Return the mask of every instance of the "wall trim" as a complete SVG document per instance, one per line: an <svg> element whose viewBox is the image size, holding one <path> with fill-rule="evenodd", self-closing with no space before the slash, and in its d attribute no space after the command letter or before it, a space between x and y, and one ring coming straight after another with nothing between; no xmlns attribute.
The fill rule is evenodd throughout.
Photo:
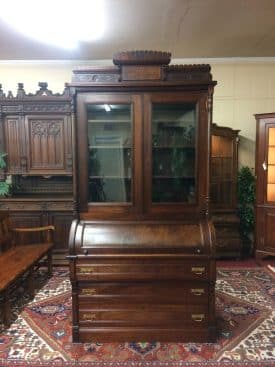
<svg viewBox="0 0 275 367"><path fill-rule="evenodd" d="M172 64L195 64L199 63L216 64L231 64L264 63L275 63L275 57L229 57L227 58L173 58L171 61ZM96 60L58 60L0 60L0 65L62 65L66 66L89 65L112 65L112 59Z"/></svg>

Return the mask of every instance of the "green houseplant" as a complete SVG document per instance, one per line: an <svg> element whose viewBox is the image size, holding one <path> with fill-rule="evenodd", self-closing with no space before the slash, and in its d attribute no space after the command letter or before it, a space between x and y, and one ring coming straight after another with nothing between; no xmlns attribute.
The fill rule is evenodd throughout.
<svg viewBox="0 0 275 367"><path fill-rule="evenodd" d="M4 170L6 167L6 163L5 158L7 154L2 152L0 152L0 172L2 173L0 181L0 197L5 196L7 196L9 193L11 184L7 179L5 173L4 175Z"/></svg>
<svg viewBox="0 0 275 367"><path fill-rule="evenodd" d="M243 255L246 256L251 254L252 250L252 240L255 220L254 217L254 209L255 195L256 181L255 176L252 169L248 166L244 166L238 171L237 182L238 211L238 213L240 220L240 233L243 245Z"/></svg>

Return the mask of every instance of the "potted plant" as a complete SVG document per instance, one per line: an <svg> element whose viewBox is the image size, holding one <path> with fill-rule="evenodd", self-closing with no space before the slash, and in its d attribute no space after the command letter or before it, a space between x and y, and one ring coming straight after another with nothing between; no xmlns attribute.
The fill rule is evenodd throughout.
<svg viewBox="0 0 275 367"><path fill-rule="evenodd" d="M11 184L7 177L6 176L4 171L6 167L6 163L5 158L7 154L2 152L0 152L0 197L5 196L7 196L9 193Z"/></svg>
<svg viewBox="0 0 275 367"><path fill-rule="evenodd" d="M244 166L238 171L237 182L238 211L238 213L240 220L240 234L243 244L242 248L243 256L251 255L252 251L252 242L255 219L254 218L254 209L255 195L256 181L255 176L252 169L248 166Z"/></svg>

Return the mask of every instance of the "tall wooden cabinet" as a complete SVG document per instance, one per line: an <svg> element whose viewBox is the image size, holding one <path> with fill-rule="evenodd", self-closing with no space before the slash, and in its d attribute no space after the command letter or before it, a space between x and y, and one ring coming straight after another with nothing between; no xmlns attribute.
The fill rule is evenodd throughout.
<svg viewBox="0 0 275 367"><path fill-rule="evenodd" d="M214 341L216 332L215 309L215 235L209 216L209 183L210 129L213 87L217 83L212 80L209 65L169 65L171 55L167 53L146 51L117 53L114 57L114 66L81 68L75 69L70 87L75 97L76 112L78 191L80 218L72 223L69 242L73 311L73 340L77 342L98 341L160 340L171 341Z"/></svg>
<svg viewBox="0 0 275 367"><path fill-rule="evenodd" d="M9 211L14 226L39 226L49 224L54 224L56 228L54 236L55 247L54 252L54 263L64 263L67 252L69 228L76 213L74 201L73 166L73 134L72 119L73 115L72 100L67 87L63 94L53 94L47 87L47 83L39 83L40 89L34 94L26 94L22 83L19 83L16 97L10 93L6 96L0 87L0 109L1 139L1 150L7 153L7 166L4 174L10 175L12 183L11 195L0 200L0 209Z"/></svg>
<svg viewBox="0 0 275 367"><path fill-rule="evenodd" d="M256 184L256 203L255 207L256 211L255 240L255 255L257 260L270 255L275 256L275 113L267 113L263 114L256 114L256 160L255 164Z"/></svg>
<svg viewBox="0 0 275 367"><path fill-rule="evenodd" d="M210 186L210 193L212 214L212 218L216 231L216 256L220 258L235 257L239 258L241 255L242 244L239 231L239 218L237 214L237 185L238 163L238 154L239 130L235 130L228 127L223 127L213 123L211 126L211 163Z"/></svg>

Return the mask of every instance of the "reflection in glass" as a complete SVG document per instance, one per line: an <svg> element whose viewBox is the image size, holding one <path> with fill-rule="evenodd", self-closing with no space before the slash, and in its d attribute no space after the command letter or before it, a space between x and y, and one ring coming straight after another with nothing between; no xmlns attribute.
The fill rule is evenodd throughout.
<svg viewBox="0 0 275 367"><path fill-rule="evenodd" d="M153 176L152 181L152 202L187 202L194 203L196 195L195 170L195 158L196 114L196 103L185 103L183 104L153 104L152 109L152 172Z"/></svg>
<svg viewBox="0 0 275 367"><path fill-rule="evenodd" d="M89 162L88 168L89 172L89 202L130 202L132 196L131 192L132 170L132 129L131 104L116 104L112 105L102 104L90 104L87 106L88 126Z"/></svg>
<svg viewBox="0 0 275 367"><path fill-rule="evenodd" d="M267 201L275 201L275 184L268 184L267 187Z"/></svg>
<svg viewBox="0 0 275 367"><path fill-rule="evenodd" d="M268 163L267 182L267 201L275 201L275 128L269 128L268 133Z"/></svg>
<svg viewBox="0 0 275 367"><path fill-rule="evenodd" d="M268 164L275 164L275 147L269 147L268 152Z"/></svg>
<svg viewBox="0 0 275 367"><path fill-rule="evenodd" d="M227 205L231 205L233 198L232 193L233 179L233 147L231 139L221 136L216 135L212 135L211 142L212 153L211 160L211 176L210 195L212 203L226 206Z"/></svg>
<svg viewBox="0 0 275 367"><path fill-rule="evenodd" d="M267 144L272 145L274 145L275 147L275 128L269 128L268 132L269 130L268 136L269 134L269 143Z"/></svg>
<svg viewBox="0 0 275 367"><path fill-rule="evenodd" d="M268 168L268 183L274 183L275 185L275 165L269 165Z"/></svg>

